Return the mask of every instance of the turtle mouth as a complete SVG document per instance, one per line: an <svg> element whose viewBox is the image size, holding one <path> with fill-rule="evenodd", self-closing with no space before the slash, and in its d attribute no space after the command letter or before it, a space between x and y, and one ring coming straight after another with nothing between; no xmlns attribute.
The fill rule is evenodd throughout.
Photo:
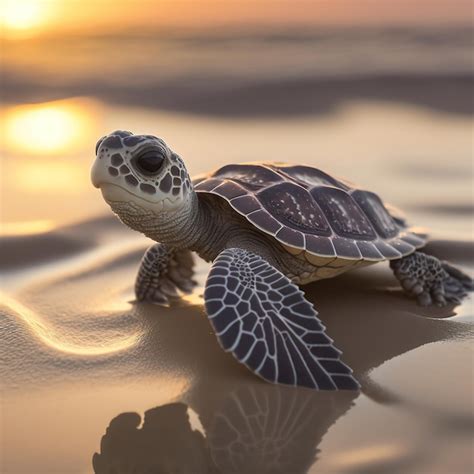
<svg viewBox="0 0 474 474"><path fill-rule="evenodd" d="M99 185L103 198L108 204L112 206L117 203L124 202L133 202L138 206L153 212L165 211L176 208L176 203L179 199L179 196L174 199L169 197L165 197L157 201L148 199L142 195L137 195L126 188L118 184L106 182Z"/></svg>
<svg viewBox="0 0 474 474"><path fill-rule="evenodd" d="M135 194L126 188L118 184L112 183L101 183L95 186L100 189L104 198L107 202L119 202L130 201L130 197L134 200L138 199L146 202L152 204L157 204L157 201L146 199L144 196Z"/></svg>

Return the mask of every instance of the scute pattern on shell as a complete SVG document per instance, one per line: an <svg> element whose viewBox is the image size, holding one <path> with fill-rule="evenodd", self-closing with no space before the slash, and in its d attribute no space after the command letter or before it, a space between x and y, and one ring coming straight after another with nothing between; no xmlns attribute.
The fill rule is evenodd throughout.
<svg viewBox="0 0 474 474"><path fill-rule="evenodd" d="M307 166L295 166L279 163L228 164L195 183L196 192L217 195L227 200L234 210L247 218L251 223L264 232L271 235L286 247L322 257L336 257L349 260L359 260L378 261L394 259L407 255L425 244L425 239L406 228L401 220L393 218L381 200L375 193L357 189L353 184L333 177L318 169Z"/></svg>

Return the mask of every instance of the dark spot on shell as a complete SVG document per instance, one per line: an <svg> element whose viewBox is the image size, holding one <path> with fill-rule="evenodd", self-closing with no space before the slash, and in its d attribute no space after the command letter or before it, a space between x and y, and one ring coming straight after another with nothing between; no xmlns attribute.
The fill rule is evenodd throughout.
<svg viewBox="0 0 474 474"><path fill-rule="evenodd" d="M138 181L133 175L129 174L130 175L125 176L125 181L130 184L134 186L136 186L138 185Z"/></svg>
<svg viewBox="0 0 474 474"><path fill-rule="evenodd" d="M131 171L130 170L126 165L122 165L120 168L120 172L123 174L127 174Z"/></svg>
<svg viewBox="0 0 474 474"><path fill-rule="evenodd" d="M167 193L170 191L171 187L171 177L169 173L167 173L165 177L162 180L159 187L161 191Z"/></svg>
<svg viewBox="0 0 474 474"><path fill-rule="evenodd" d="M115 153L117 154L112 155L111 160L112 165L117 166L121 165L123 163L123 159L121 155L119 153Z"/></svg>
<svg viewBox="0 0 474 474"><path fill-rule="evenodd" d="M141 183L143 184L140 184L140 189L146 193L150 194L154 194L156 191L155 187L151 185L145 183Z"/></svg>
<svg viewBox="0 0 474 474"><path fill-rule="evenodd" d="M179 168L176 166L172 166L171 168L171 172L173 176L179 176L180 174Z"/></svg>
<svg viewBox="0 0 474 474"><path fill-rule="evenodd" d="M136 136L131 136L124 139L124 143L128 146L133 146L145 140L146 138L142 136L138 135Z"/></svg>
<svg viewBox="0 0 474 474"><path fill-rule="evenodd" d="M173 179L173 185L176 186L181 186L181 179L177 177L176 177L174 178Z"/></svg>
<svg viewBox="0 0 474 474"><path fill-rule="evenodd" d="M118 176L119 173L118 172L116 168L110 167L108 169L109 174L113 176Z"/></svg>
<svg viewBox="0 0 474 474"><path fill-rule="evenodd" d="M119 136L115 135L111 135L104 140L102 144L105 148L106 151L108 151L108 148L114 149L121 148L122 146L122 142Z"/></svg>
<svg viewBox="0 0 474 474"><path fill-rule="evenodd" d="M180 188L173 188L172 194L175 196L177 196L179 194L180 190Z"/></svg>

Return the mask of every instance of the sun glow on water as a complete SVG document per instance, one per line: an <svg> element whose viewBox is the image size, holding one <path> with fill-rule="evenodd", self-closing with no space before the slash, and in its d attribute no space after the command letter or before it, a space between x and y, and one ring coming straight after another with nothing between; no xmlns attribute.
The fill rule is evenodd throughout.
<svg viewBox="0 0 474 474"><path fill-rule="evenodd" d="M80 99L70 99L72 100L57 101L39 104L12 107L7 109L3 121L3 135L5 139L5 145L10 152L20 152L34 155L71 154L84 145L84 139L91 133L93 114L89 112L85 104Z"/></svg>
<svg viewBox="0 0 474 474"><path fill-rule="evenodd" d="M49 231L54 228L54 222L47 220L34 220L36 221L16 222L4 222L0 223L0 235L5 236L28 235L41 233Z"/></svg>
<svg viewBox="0 0 474 474"><path fill-rule="evenodd" d="M30 207L33 201L37 207L53 205L51 201L44 201L47 197L52 198L60 192L62 197L74 195L78 196L90 187L89 164L94 155L94 146L102 123L101 104L89 98L73 98L64 100L35 104L5 107L0 116L0 153L2 157L2 185L5 196L12 192L21 194ZM22 217L27 220L33 219Z"/></svg>

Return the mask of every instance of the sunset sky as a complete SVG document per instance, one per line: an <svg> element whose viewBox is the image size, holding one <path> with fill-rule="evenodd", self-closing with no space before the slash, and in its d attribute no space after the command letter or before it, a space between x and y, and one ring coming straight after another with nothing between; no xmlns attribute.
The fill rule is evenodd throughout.
<svg viewBox="0 0 474 474"><path fill-rule="evenodd" d="M414 25L466 23L470 21L473 12L472 3L468 0L319 0L312 1L304 0L194 0L66 0L3 0L0 4L0 23L3 36L18 38L33 36L42 33L60 33L77 30L98 30L101 26L106 34L111 29L137 26L189 28L262 25L266 26L329 25L361 25L374 24L378 25L397 24Z"/></svg>

